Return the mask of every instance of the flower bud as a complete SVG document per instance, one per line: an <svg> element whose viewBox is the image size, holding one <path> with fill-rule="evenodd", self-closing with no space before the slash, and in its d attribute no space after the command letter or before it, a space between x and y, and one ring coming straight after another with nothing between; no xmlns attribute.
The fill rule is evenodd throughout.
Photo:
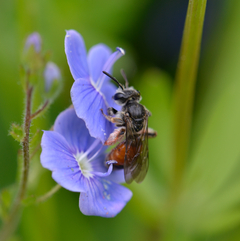
<svg viewBox="0 0 240 241"><path fill-rule="evenodd" d="M62 82L61 79L62 79L61 75L60 70L56 64L52 62L48 62L44 70L44 75L45 85L44 90L47 98L49 99L53 99L57 96L60 91L62 86Z"/></svg>
<svg viewBox="0 0 240 241"><path fill-rule="evenodd" d="M51 62L48 62L46 66L44 71L45 87L45 91L48 92L51 88L54 80L60 81L59 80L61 79L61 75L60 71L58 67L55 63Z"/></svg>
<svg viewBox="0 0 240 241"><path fill-rule="evenodd" d="M39 81L40 80L41 80L42 75L42 71L45 64L45 60L42 51L42 40L40 34L36 32L34 32L27 37L22 55L22 60L23 72L24 76L25 76L29 76L27 78L25 77L22 79L24 89L26 85L25 81L28 80L28 84L29 83L34 86L38 85Z"/></svg>
<svg viewBox="0 0 240 241"><path fill-rule="evenodd" d="M27 38L25 45L25 51L28 51L31 47L32 45L34 48L35 52L38 52L38 54L41 50L42 40L40 34L37 32L33 32L35 33L30 34Z"/></svg>

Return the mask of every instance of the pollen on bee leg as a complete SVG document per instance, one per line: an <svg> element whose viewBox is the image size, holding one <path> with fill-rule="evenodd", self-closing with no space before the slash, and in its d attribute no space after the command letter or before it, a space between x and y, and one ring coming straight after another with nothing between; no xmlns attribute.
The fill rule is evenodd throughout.
<svg viewBox="0 0 240 241"><path fill-rule="evenodd" d="M105 141L104 145L112 145L123 140L125 132L125 128L118 128L114 130L114 132L110 134L109 138Z"/></svg>

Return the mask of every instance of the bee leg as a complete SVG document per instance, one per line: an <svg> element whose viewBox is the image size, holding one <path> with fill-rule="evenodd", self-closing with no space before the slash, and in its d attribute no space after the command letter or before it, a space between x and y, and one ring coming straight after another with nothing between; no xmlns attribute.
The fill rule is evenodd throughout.
<svg viewBox="0 0 240 241"><path fill-rule="evenodd" d="M105 114L104 115L102 108L101 111L104 117L109 121L117 125L118 126L123 126L124 124L124 122L121 118L117 117L112 117Z"/></svg>
<svg viewBox="0 0 240 241"><path fill-rule="evenodd" d="M110 107L107 109L108 115L112 116L117 114L118 111L112 107Z"/></svg>
<svg viewBox="0 0 240 241"><path fill-rule="evenodd" d="M112 132L106 141L105 141L104 145L110 145L108 146L115 144L116 142L120 142L124 139L126 130L124 129L126 128L119 128L115 129L113 133Z"/></svg>
<svg viewBox="0 0 240 241"><path fill-rule="evenodd" d="M148 117L152 116L152 114L145 106L145 110L146 112Z"/></svg>
<svg viewBox="0 0 240 241"><path fill-rule="evenodd" d="M143 130L138 133L143 134L147 134L148 136L148 138L153 138L157 136L157 132L151 128L148 128L148 129L147 133L146 130Z"/></svg>
<svg viewBox="0 0 240 241"><path fill-rule="evenodd" d="M157 136L157 132L151 128L148 128L148 138L153 138Z"/></svg>

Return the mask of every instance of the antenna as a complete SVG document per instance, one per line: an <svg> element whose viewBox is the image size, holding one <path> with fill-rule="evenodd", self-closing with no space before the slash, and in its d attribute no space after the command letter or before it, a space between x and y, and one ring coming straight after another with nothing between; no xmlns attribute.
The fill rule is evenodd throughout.
<svg viewBox="0 0 240 241"><path fill-rule="evenodd" d="M129 87L129 83L127 79L126 75L123 69L120 70L122 71L120 71L123 78L124 78L125 82L125 87L128 88Z"/></svg>
<svg viewBox="0 0 240 241"><path fill-rule="evenodd" d="M108 73L104 71L103 72L103 73L116 82L122 90L124 90L124 86L120 83L119 82L116 78L112 76Z"/></svg>

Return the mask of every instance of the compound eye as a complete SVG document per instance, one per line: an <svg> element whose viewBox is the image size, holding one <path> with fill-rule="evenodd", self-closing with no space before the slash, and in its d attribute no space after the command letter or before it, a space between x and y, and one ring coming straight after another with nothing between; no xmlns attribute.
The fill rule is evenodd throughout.
<svg viewBox="0 0 240 241"><path fill-rule="evenodd" d="M124 94L120 93L116 93L113 97L114 100L121 103L125 103L127 100L127 98L125 98Z"/></svg>

